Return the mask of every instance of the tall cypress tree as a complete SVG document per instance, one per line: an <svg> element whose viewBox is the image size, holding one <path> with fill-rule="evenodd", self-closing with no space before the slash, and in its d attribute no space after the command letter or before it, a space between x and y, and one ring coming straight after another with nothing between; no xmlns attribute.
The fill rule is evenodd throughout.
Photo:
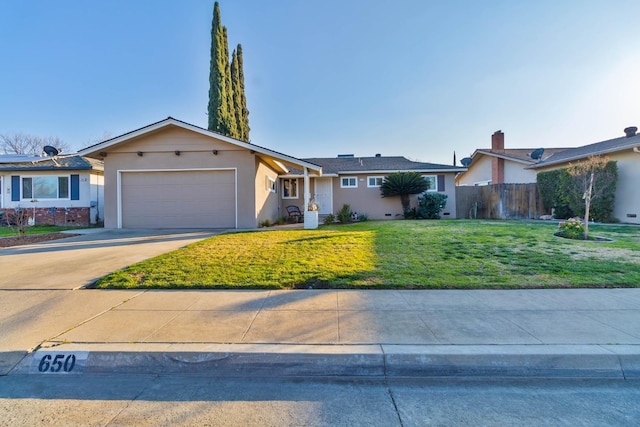
<svg viewBox="0 0 640 427"><path fill-rule="evenodd" d="M245 84L243 66L243 56L241 44L237 44L237 59L238 81L238 85L240 97L240 102L237 107L241 114L242 132L241 139L244 141L249 142L249 133L250 129L249 122L249 113L247 106L245 91Z"/></svg>
<svg viewBox="0 0 640 427"><path fill-rule="evenodd" d="M227 29L221 23L219 3L215 1L211 37L210 82L208 113L209 117L208 124L208 129L227 136L249 142L248 111L246 107L246 97L244 91L244 77L241 45L238 45L238 50L233 52L233 57L230 64L227 34Z"/></svg>
<svg viewBox="0 0 640 427"><path fill-rule="evenodd" d="M229 129L226 118L227 112L226 102L227 96L226 80L225 76L226 72L226 67L225 62L229 58L225 56L224 39L224 32L221 23L219 3L215 1L211 34L210 82L208 112L208 129L223 134L227 134Z"/></svg>
<svg viewBox="0 0 640 427"><path fill-rule="evenodd" d="M228 130L226 134L228 136L238 139L238 126L236 120L232 79L229 57L227 30L223 25L223 40L225 64L225 76L226 98L225 102L226 114L225 118L226 126Z"/></svg>
<svg viewBox="0 0 640 427"><path fill-rule="evenodd" d="M237 129L237 138L246 142L244 135L244 126L242 117L241 96L241 90L239 82L239 74L237 58L237 54L235 50L233 50L230 68L231 72L231 83L233 91L233 104L234 110Z"/></svg>

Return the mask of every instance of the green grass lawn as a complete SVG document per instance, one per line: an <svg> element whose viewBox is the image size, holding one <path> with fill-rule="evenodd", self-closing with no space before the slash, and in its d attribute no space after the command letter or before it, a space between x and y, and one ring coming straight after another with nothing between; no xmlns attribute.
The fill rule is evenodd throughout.
<svg viewBox="0 0 640 427"><path fill-rule="evenodd" d="M29 235L40 234L54 233L66 230L73 229L74 227L51 226L47 225L33 225L35 226L25 227L25 234ZM0 237L14 237L18 235L16 227L0 226Z"/></svg>
<svg viewBox="0 0 640 427"><path fill-rule="evenodd" d="M591 225L591 234L615 239L606 243L562 239L553 236L557 224L536 222L463 220L399 221L372 221L349 225L324 226L317 230L275 230L224 234L131 266L100 279L96 286L103 288L293 288L297 287L362 288L503 288L640 286L640 227Z"/></svg>

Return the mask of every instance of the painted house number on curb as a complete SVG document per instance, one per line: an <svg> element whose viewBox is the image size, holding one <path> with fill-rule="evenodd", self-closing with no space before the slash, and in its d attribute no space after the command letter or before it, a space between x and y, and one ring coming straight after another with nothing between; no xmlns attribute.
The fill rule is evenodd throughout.
<svg viewBox="0 0 640 427"><path fill-rule="evenodd" d="M65 374L70 373L80 373L84 368L88 356L88 352L38 352L32 361L31 368L32 372L41 373Z"/></svg>

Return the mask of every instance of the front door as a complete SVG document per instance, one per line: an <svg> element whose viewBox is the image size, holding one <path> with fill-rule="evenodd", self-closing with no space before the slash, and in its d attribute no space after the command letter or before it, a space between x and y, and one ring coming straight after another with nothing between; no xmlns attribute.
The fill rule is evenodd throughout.
<svg viewBox="0 0 640 427"><path fill-rule="evenodd" d="M329 214L333 213L332 196L332 178L315 178L315 192L313 196L314 199L319 206L319 214Z"/></svg>

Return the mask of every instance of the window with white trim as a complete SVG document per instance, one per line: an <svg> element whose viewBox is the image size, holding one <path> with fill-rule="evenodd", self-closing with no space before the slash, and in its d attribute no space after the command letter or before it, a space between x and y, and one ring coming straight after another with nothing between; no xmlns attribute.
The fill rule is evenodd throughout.
<svg viewBox="0 0 640 427"><path fill-rule="evenodd" d="M69 176L34 176L30 177L22 177L22 199L35 199L39 200L54 199L69 199L70 189L70 181Z"/></svg>
<svg viewBox="0 0 640 427"><path fill-rule="evenodd" d="M370 188L381 187L382 184L384 180L384 176L369 176L367 179L367 186Z"/></svg>
<svg viewBox="0 0 640 427"><path fill-rule="evenodd" d="M357 188L357 177L342 177L340 183L341 181L341 188Z"/></svg>
<svg viewBox="0 0 640 427"><path fill-rule="evenodd" d="M274 193L276 192L276 181L272 178L267 176L266 179L266 189L271 192Z"/></svg>
<svg viewBox="0 0 640 427"><path fill-rule="evenodd" d="M298 199L298 180L295 178L282 178L282 199Z"/></svg>
<svg viewBox="0 0 640 427"><path fill-rule="evenodd" d="M423 175L423 179L428 183L428 187L427 192L435 192L438 190L437 183L437 176L435 175Z"/></svg>

